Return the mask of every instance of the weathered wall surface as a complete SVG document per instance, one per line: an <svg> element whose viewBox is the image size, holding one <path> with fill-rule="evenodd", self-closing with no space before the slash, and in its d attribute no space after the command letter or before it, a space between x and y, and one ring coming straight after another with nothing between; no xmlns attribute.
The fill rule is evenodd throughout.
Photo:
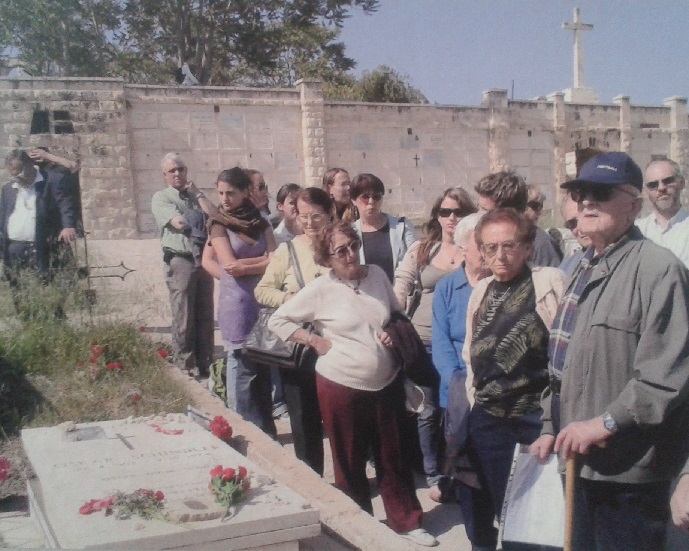
<svg viewBox="0 0 689 551"><path fill-rule="evenodd" d="M632 106L628 97L619 95L610 105L583 105L564 103L564 94L556 93L535 101L509 101L506 90L485 91L478 107L325 102L320 81L300 81L294 89L137 86L114 79L0 79L0 156L17 147L47 146L55 153L82 160L80 175L85 228L100 264L116 264L130 256L138 275L150 282L159 278L157 232L150 213L150 196L163 185L158 162L165 152L178 151L187 161L193 181L212 193L214 179L221 170L236 165L262 170L273 193L286 181L318 186L326 167L341 166L353 174L372 171L386 184L385 210L423 222L436 196L446 187L461 186L473 193L474 182L491 171L514 168L530 182L542 186L551 208L556 204L559 183L565 180L565 153L586 147L628 151L642 167L653 157L667 156L679 162L686 174L689 167L689 121L686 98L671 97L661 106ZM164 288L157 284L148 297L167 308ZM0 183L8 176L1 170ZM139 300L130 295L132 305Z"/></svg>

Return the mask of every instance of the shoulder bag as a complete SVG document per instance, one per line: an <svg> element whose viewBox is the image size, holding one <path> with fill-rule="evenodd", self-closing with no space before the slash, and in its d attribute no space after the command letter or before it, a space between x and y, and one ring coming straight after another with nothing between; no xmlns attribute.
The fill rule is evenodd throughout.
<svg viewBox="0 0 689 551"><path fill-rule="evenodd" d="M258 319L247 337L242 350L244 355L257 363L291 369L300 368L311 359L316 352L305 344L282 340L268 328L267 324L270 317L277 309L272 307L264 307L259 310ZM292 241L286 241L290 257L290 263L293 267L298 284L302 289L305 285ZM313 333L313 324L307 323L302 328Z"/></svg>

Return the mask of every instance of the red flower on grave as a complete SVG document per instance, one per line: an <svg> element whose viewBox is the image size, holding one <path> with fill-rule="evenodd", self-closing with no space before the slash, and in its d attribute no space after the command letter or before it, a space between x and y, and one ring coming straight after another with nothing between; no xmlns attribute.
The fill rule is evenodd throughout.
<svg viewBox="0 0 689 551"><path fill-rule="evenodd" d="M222 465L217 465L217 466L212 469L211 469L209 473L212 478L221 477L223 472L223 468Z"/></svg>
<svg viewBox="0 0 689 551"><path fill-rule="evenodd" d="M87 515L92 513L96 511L96 510L93 506L93 501L89 501L80 507L79 512L79 513L83 515Z"/></svg>
<svg viewBox="0 0 689 551"><path fill-rule="evenodd" d="M0 456L0 469L6 470L10 468L11 466L10 462L4 456Z"/></svg>
<svg viewBox="0 0 689 551"><path fill-rule="evenodd" d="M140 394L136 393L132 396L132 400L135 402L137 402L141 400L141 398Z"/></svg>
<svg viewBox="0 0 689 551"><path fill-rule="evenodd" d="M105 366L106 370L110 370L111 371L115 370L119 368L117 362L110 362Z"/></svg>
<svg viewBox="0 0 689 551"><path fill-rule="evenodd" d="M168 351L164 349L159 349L157 352L158 355L163 359L167 359L169 355Z"/></svg>
<svg viewBox="0 0 689 551"><path fill-rule="evenodd" d="M211 479L209 485L209 489L215 497L216 502L229 509L231 505L245 498L245 494L249 487L249 478L241 479L241 474L247 475L245 467L237 467L237 469L229 467L224 468L222 465L218 465L210 471Z"/></svg>
<svg viewBox="0 0 689 551"><path fill-rule="evenodd" d="M154 496L157 501L162 502L165 498L165 496L163 492L162 491L158 491L156 492L155 492Z"/></svg>
<svg viewBox="0 0 689 551"><path fill-rule="evenodd" d="M92 353L94 356L98 356L102 354L104 350L101 348L94 348L92 349Z"/></svg>
<svg viewBox="0 0 689 551"><path fill-rule="evenodd" d="M248 473L246 468L242 466L240 466L237 468L239 479L245 479Z"/></svg>
<svg viewBox="0 0 689 551"><path fill-rule="evenodd" d="M223 469L223 473L222 475L224 480L230 481L234 479L236 473L235 469L234 469L230 467Z"/></svg>
<svg viewBox="0 0 689 551"><path fill-rule="evenodd" d="M233 433L232 429L225 418L221 416L216 416L211 422L209 426L210 430L216 437L222 440L227 443L229 443Z"/></svg>

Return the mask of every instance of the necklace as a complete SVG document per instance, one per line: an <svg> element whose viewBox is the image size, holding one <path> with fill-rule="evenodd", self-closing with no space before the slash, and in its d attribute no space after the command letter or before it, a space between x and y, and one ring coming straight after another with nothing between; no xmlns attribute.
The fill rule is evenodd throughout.
<svg viewBox="0 0 689 551"><path fill-rule="evenodd" d="M361 291L360 290L361 279L359 277L356 281L355 285L351 285L345 280L337 279L346 286L351 289L358 295L360 295Z"/></svg>

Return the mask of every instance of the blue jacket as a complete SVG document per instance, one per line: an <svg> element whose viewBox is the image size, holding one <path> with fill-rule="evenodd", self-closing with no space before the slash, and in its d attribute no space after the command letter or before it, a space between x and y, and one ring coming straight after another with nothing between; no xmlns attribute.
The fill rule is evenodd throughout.
<svg viewBox="0 0 689 551"><path fill-rule="evenodd" d="M411 222L405 218L398 218L386 214L390 228L390 237L393 259L393 270L396 269L408 249L415 240L416 242L416 236L414 228ZM360 238L362 237L359 219L352 224ZM361 264L366 264L363 246L360 250L360 258Z"/></svg>
<svg viewBox="0 0 689 551"><path fill-rule="evenodd" d="M436 283L433 299L432 340L432 357L434 365L440 375L439 405L443 408L447 407L449 386L454 372L466 372L466 366L462 358L462 349L464 344L466 329L466 315L470 296L473 290L466 277L464 265Z"/></svg>
<svg viewBox="0 0 689 551"><path fill-rule="evenodd" d="M40 171L43 180L36 183L36 261L40 272L44 274L48 272L51 264L51 255L55 254L62 246L58 241L59 233L65 228L76 228L78 219L77 202L73 192L69 186L70 182L68 174L60 170ZM0 248L2 248L4 261L7 262L8 241L7 232L7 226L10 216L14 210L18 192L10 182L2 187L0 194Z"/></svg>

